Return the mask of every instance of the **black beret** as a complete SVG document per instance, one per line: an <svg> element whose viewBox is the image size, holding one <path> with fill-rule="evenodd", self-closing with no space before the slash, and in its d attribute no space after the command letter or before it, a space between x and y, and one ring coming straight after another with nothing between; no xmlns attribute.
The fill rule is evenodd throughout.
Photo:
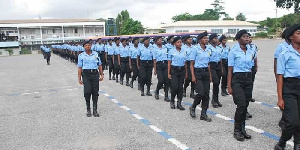
<svg viewBox="0 0 300 150"><path fill-rule="evenodd" d="M200 33L197 37L197 40L201 39L209 34L206 32L202 32L204 33Z"/></svg>
<svg viewBox="0 0 300 150"><path fill-rule="evenodd" d="M121 39L118 37L114 39L116 40L114 41L117 41Z"/></svg>
<svg viewBox="0 0 300 150"><path fill-rule="evenodd" d="M174 37L175 36L169 36L167 39L168 41Z"/></svg>
<svg viewBox="0 0 300 150"><path fill-rule="evenodd" d="M188 35L184 37L184 40L186 40L192 37L189 35Z"/></svg>
<svg viewBox="0 0 300 150"><path fill-rule="evenodd" d="M143 42L150 39L149 37L144 37L142 41Z"/></svg>
<svg viewBox="0 0 300 150"><path fill-rule="evenodd" d="M98 38L97 41L100 41L101 39L102 38Z"/></svg>
<svg viewBox="0 0 300 150"><path fill-rule="evenodd" d="M112 41L112 39L108 39L108 43L110 41Z"/></svg>
<svg viewBox="0 0 300 150"><path fill-rule="evenodd" d="M127 39L123 38L119 41L121 42L126 41L126 40Z"/></svg>
<svg viewBox="0 0 300 150"><path fill-rule="evenodd" d="M288 31L288 28L287 28L282 32L281 37L283 39L285 39L287 31Z"/></svg>
<svg viewBox="0 0 300 150"><path fill-rule="evenodd" d="M175 43L179 40L181 40L181 38L182 37L178 36L174 38L172 43L174 44Z"/></svg>
<svg viewBox="0 0 300 150"><path fill-rule="evenodd" d="M252 35L249 33L248 34L251 38Z"/></svg>
<svg viewBox="0 0 300 150"><path fill-rule="evenodd" d="M245 30L242 30L238 31L238 32L235 37L236 40L240 39L244 34L248 34L249 33Z"/></svg>
<svg viewBox="0 0 300 150"><path fill-rule="evenodd" d="M91 44L90 41L86 41L83 43L83 47L87 44Z"/></svg>
<svg viewBox="0 0 300 150"><path fill-rule="evenodd" d="M137 38L133 38L132 42L133 40L133 42L139 39Z"/></svg>
<svg viewBox="0 0 300 150"><path fill-rule="evenodd" d="M300 24L296 24L290 27L289 28L287 32L286 33L286 40L290 41L289 37L293 35L295 31L300 30Z"/></svg>
<svg viewBox="0 0 300 150"><path fill-rule="evenodd" d="M212 33L209 37L209 41L213 40L215 38L219 36L215 33Z"/></svg>
<svg viewBox="0 0 300 150"><path fill-rule="evenodd" d="M224 36L226 35L222 35L219 39L219 42L221 42L228 37Z"/></svg>
<svg viewBox="0 0 300 150"><path fill-rule="evenodd" d="M160 36L159 36L154 39L155 43L158 39L162 38L161 39L163 38Z"/></svg>

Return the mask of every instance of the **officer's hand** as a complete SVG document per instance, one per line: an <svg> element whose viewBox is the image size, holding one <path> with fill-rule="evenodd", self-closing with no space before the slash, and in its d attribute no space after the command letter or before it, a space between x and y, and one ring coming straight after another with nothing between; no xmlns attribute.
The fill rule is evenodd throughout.
<svg viewBox="0 0 300 150"><path fill-rule="evenodd" d="M99 77L99 81L103 81L104 77L104 75L101 75L100 79Z"/></svg>
<svg viewBox="0 0 300 150"><path fill-rule="evenodd" d="M78 81L80 85L84 85L83 84L82 80L80 80Z"/></svg>
<svg viewBox="0 0 300 150"><path fill-rule="evenodd" d="M284 109L284 100L282 99L277 101L279 102L277 103L278 107L282 110Z"/></svg>
<svg viewBox="0 0 300 150"><path fill-rule="evenodd" d="M232 89L229 85L228 87L228 93L232 95L233 93Z"/></svg>
<svg viewBox="0 0 300 150"><path fill-rule="evenodd" d="M155 69L154 71L154 75L156 75L157 74Z"/></svg>
<svg viewBox="0 0 300 150"><path fill-rule="evenodd" d="M192 82L196 83L196 78L194 77L192 77Z"/></svg>
<svg viewBox="0 0 300 150"><path fill-rule="evenodd" d="M168 78L171 80L172 79L170 74L169 73Z"/></svg>

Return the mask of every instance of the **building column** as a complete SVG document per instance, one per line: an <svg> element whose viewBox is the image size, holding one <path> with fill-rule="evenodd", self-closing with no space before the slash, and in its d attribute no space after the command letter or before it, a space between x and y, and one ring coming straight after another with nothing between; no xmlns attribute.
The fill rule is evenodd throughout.
<svg viewBox="0 0 300 150"><path fill-rule="evenodd" d="M42 29L40 25L40 31L41 41L41 45L43 45L43 38Z"/></svg>
<svg viewBox="0 0 300 150"><path fill-rule="evenodd" d="M64 39L64 27L62 25L62 36L63 44L65 42Z"/></svg>
<svg viewBox="0 0 300 150"><path fill-rule="evenodd" d="M83 24L83 37L85 38L86 37L85 32L85 26Z"/></svg>

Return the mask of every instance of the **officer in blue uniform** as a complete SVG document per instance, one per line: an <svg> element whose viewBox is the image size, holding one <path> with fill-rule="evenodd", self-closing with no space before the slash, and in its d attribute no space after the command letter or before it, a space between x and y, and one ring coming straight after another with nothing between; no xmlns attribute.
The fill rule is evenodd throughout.
<svg viewBox="0 0 300 150"><path fill-rule="evenodd" d="M169 102L170 102L170 100L168 96L168 93L170 85L170 81L168 77L168 70L167 72L168 66L168 50L166 46L162 45L162 37L156 37L154 41L155 42L154 49L153 59L154 61L153 66L154 64L154 75L157 75L158 82L157 85L155 92L155 97L158 101L159 97L159 91L164 85L164 90L165 96L164 101Z"/></svg>
<svg viewBox="0 0 300 150"><path fill-rule="evenodd" d="M147 86L147 90L146 95L148 96L152 96L152 94L150 92L151 81L152 77L153 67L153 50L151 46L150 48L150 42L149 37L146 37L142 40L144 44L138 48L138 59L137 64L138 66L141 79L140 84L141 96L145 96L144 92L144 88L145 84Z"/></svg>
<svg viewBox="0 0 300 150"><path fill-rule="evenodd" d="M116 77L116 81L117 83L119 82L118 78L119 79L120 70L120 66L118 56L120 53L120 39L118 36L115 40L114 52L113 56L114 60L113 58L114 70L115 74L114 74Z"/></svg>
<svg viewBox="0 0 300 150"><path fill-rule="evenodd" d="M286 34L286 39L290 45L288 45L287 50L282 51L277 59L277 86L278 102L277 104L282 111L283 109L283 115L284 125L282 129L282 133L279 141L276 145L274 149L277 150L282 150L286 147L286 142L293 137L294 139L294 150L299 150L300 148L300 88L300 45L300 24L290 26Z"/></svg>
<svg viewBox="0 0 300 150"><path fill-rule="evenodd" d="M246 44L249 44L249 36L246 30L240 30L235 37L239 44L239 46L235 46L229 53L228 60L228 92L233 95L233 100L236 106L237 106L234 119L234 138L239 141L243 141L246 139L251 139L251 136L246 133L245 128L245 122L246 118L247 108L252 97L252 90L253 84L252 75L251 71L254 58L253 51L249 49Z"/></svg>
<svg viewBox="0 0 300 150"><path fill-rule="evenodd" d="M219 88L221 76L222 70L221 52L221 48L217 45L219 41L218 38L217 34L214 33L209 36L209 41L211 45L208 46L211 52L210 65L212 77L213 87L213 91L212 100L211 102L213 107L215 108L222 107L222 105L219 101Z"/></svg>
<svg viewBox="0 0 300 150"><path fill-rule="evenodd" d="M47 63L47 65L50 65L51 49L46 46L44 46L44 50Z"/></svg>
<svg viewBox="0 0 300 150"><path fill-rule="evenodd" d="M258 51L258 47L254 44L252 42L252 38L250 33L248 33L249 37L249 45L248 45L253 52L254 53L254 57L252 71L252 78L254 84L255 77L257 72L258 66L257 57ZM251 102L255 102L255 99L251 98ZM247 117L249 117L249 114L247 114ZM252 118L252 115L250 115L250 118Z"/></svg>
<svg viewBox="0 0 300 150"><path fill-rule="evenodd" d="M78 56L78 81L80 85L84 85L84 96L86 101L87 111L87 117L91 117L90 99L92 95L93 105L93 116L95 117L99 117L99 115L97 111L97 105L98 99L99 93L98 95L99 87L99 81L102 81L104 77L101 64L101 61L97 53L93 51L91 51L91 45L89 41L83 44L85 51Z"/></svg>
<svg viewBox="0 0 300 150"><path fill-rule="evenodd" d="M228 72L227 74L228 70L228 56L230 49L230 47L226 44L227 42L226 36L224 35L222 35L219 39L220 44L219 47L221 47L221 51L222 67L222 73L221 90L222 90L221 95L224 96L229 95L229 93L227 91L227 78Z"/></svg>
<svg viewBox="0 0 300 150"><path fill-rule="evenodd" d="M112 44L112 39L108 39L108 43L105 48L106 56L106 62L108 63L109 71L109 80L115 80L115 74L113 61L114 59L114 46ZM113 72L113 76L111 79L111 75Z"/></svg>
<svg viewBox="0 0 300 150"><path fill-rule="evenodd" d="M189 65L190 67L190 56L193 52L194 50L195 52L195 48L192 44L192 40L191 36L187 36L185 37L186 43L186 44L182 46L182 50L183 48L187 53L187 69L188 77L189 78L185 79L183 92L183 97L186 97L186 90L190 83L191 83L191 89L190 98L194 98L195 94L194 95L195 88L195 84L196 83L192 82L192 78L191 71Z"/></svg>
<svg viewBox="0 0 300 150"><path fill-rule="evenodd" d="M130 87L133 88L133 84L136 79L137 79L139 72L137 66L137 60L138 48L139 48L138 46L139 42L138 38L134 38L132 42L133 42L132 45L131 47L130 45L130 55L129 64L131 69L133 73L130 83ZM139 85L138 87L140 87Z"/></svg>
<svg viewBox="0 0 300 150"><path fill-rule="evenodd" d="M189 67L190 67L192 78L192 82L196 83L195 84L196 93L197 93L194 98L194 102L190 108L190 116L195 119L196 115L195 110L198 104L202 101L201 108L202 108L201 113L200 120L204 120L205 121L210 122L213 120L207 116L207 110L209 106L209 101L210 83L212 79L210 69L209 63L210 57L211 54L210 49L207 48L208 40L207 33L201 33L197 38L199 43L196 47L196 50L192 52L191 56L190 57L191 62Z"/></svg>
<svg viewBox="0 0 300 150"><path fill-rule="evenodd" d="M100 56L99 54L102 64L102 68L105 69L106 67L106 62L107 64L105 57L105 46L104 42L100 37L99 47L98 48L99 52Z"/></svg>
<svg viewBox="0 0 300 150"><path fill-rule="evenodd" d="M182 106L183 90L184 79L188 78L187 71L187 62L186 64L187 56L186 57L187 53L183 48L182 50L182 42L181 37L175 37L173 41L173 43L174 47L168 52L168 77L171 81L171 98L170 105L171 109L175 109L175 98L177 94L177 109L184 110L186 109Z"/></svg>
<svg viewBox="0 0 300 150"><path fill-rule="evenodd" d="M124 38L123 38L119 41L121 41L121 46L119 48L119 52L118 59L119 65L121 68L120 80L120 84L123 85L124 74L125 75L126 73L126 86L129 86L129 75L131 71L130 70L129 61L130 57L130 53L129 46L126 45L127 40Z"/></svg>

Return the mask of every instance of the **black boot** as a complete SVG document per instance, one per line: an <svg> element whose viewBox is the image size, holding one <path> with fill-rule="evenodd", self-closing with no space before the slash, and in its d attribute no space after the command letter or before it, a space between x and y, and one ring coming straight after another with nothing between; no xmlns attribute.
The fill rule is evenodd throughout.
<svg viewBox="0 0 300 150"><path fill-rule="evenodd" d="M112 76L109 76L109 80L112 80L111 77Z"/></svg>
<svg viewBox="0 0 300 150"><path fill-rule="evenodd" d="M148 96L152 96L152 94L150 92L150 87L147 87L147 91L146 95Z"/></svg>
<svg viewBox="0 0 300 150"><path fill-rule="evenodd" d="M241 132L245 138L246 139L251 139L251 135L247 134L246 129L245 131L245 123L243 123L244 125L242 125L241 130L242 128Z"/></svg>
<svg viewBox="0 0 300 150"><path fill-rule="evenodd" d="M221 94L222 96L226 96L227 95L226 92L227 94L226 90L227 89L222 88L222 93Z"/></svg>
<svg viewBox="0 0 300 150"><path fill-rule="evenodd" d="M130 86L128 79L126 82L126 86Z"/></svg>
<svg viewBox="0 0 300 150"><path fill-rule="evenodd" d="M164 100L166 102L170 102L170 101L169 97L165 97Z"/></svg>
<svg viewBox="0 0 300 150"><path fill-rule="evenodd" d="M255 102L255 99L251 98L250 101L251 102Z"/></svg>
<svg viewBox="0 0 300 150"><path fill-rule="evenodd" d="M123 79L120 79L120 84L123 85Z"/></svg>
<svg viewBox="0 0 300 150"><path fill-rule="evenodd" d="M170 104L170 108L173 109L175 109L175 103L173 99L173 101L171 100Z"/></svg>
<svg viewBox="0 0 300 150"><path fill-rule="evenodd" d="M195 108L190 107L189 109L190 111L190 115L193 119L194 118L196 117Z"/></svg>
<svg viewBox="0 0 300 150"><path fill-rule="evenodd" d="M112 80L115 80L115 75L113 75Z"/></svg>
<svg viewBox="0 0 300 150"><path fill-rule="evenodd" d="M118 80L118 76L116 79L116 83L120 82Z"/></svg>
<svg viewBox="0 0 300 150"><path fill-rule="evenodd" d="M195 97L194 90L195 89L191 89L190 98L194 98Z"/></svg>
<svg viewBox="0 0 300 150"><path fill-rule="evenodd" d="M222 107L222 105L219 101L218 99L216 102L219 107Z"/></svg>
<svg viewBox="0 0 300 150"><path fill-rule="evenodd" d="M286 146L286 142L285 142L280 139L278 143L275 145L274 150L284 150ZM296 147L296 145L294 145L294 149L297 150ZM299 145L298 144L298 146L299 146Z"/></svg>
<svg viewBox="0 0 300 150"><path fill-rule="evenodd" d="M97 101L99 100L94 100L93 103L93 116L95 117L99 117L99 115L97 111Z"/></svg>
<svg viewBox="0 0 300 150"><path fill-rule="evenodd" d="M211 103L214 108L218 108L219 106L216 102L216 100L214 99L212 99Z"/></svg>
<svg viewBox="0 0 300 150"><path fill-rule="evenodd" d="M155 92L155 99L159 100L157 99L159 99L159 94L157 89Z"/></svg>
<svg viewBox="0 0 300 150"><path fill-rule="evenodd" d="M183 97L186 97L186 89L184 87L183 92Z"/></svg>
<svg viewBox="0 0 300 150"><path fill-rule="evenodd" d="M142 85L138 84L138 90L141 90L141 86Z"/></svg>
<svg viewBox="0 0 300 150"><path fill-rule="evenodd" d="M87 112L86 115L87 117L91 117L92 116L91 112L91 108L87 108Z"/></svg>
<svg viewBox="0 0 300 150"><path fill-rule="evenodd" d="M245 139L245 138L242 133L241 130L241 125L240 124L235 122L234 125L234 138L238 141L244 141Z"/></svg>
<svg viewBox="0 0 300 150"><path fill-rule="evenodd" d="M133 88L133 81L131 81L129 86L132 88Z"/></svg>
<svg viewBox="0 0 300 150"><path fill-rule="evenodd" d="M201 113L200 120L205 120L203 121L211 122L212 120L212 119L208 117L206 112L208 111L204 109L202 109Z"/></svg>
<svg viewBox="0 0 300 150"><path fill-rule="evenodd" d="M85 96L86 103L87 111L86 115L87 117L91 117L92 113L91 115L90 101L90 95L86 95L88 96Z"/></svg>
<svg viewBox="0 0 300 150"><path fill-rule="evenodd" d="M183 111L184 110L186 109L181 105L182 100L180 99L178 99L177 104L177 109L179 109Z"/></svg>
<svg viewBox="0 0 300 150"><path fill-rule="evenodd" d="M253 117L252 116L251 114L247 112L246 115L246 120L248 120Z"/></svg>

